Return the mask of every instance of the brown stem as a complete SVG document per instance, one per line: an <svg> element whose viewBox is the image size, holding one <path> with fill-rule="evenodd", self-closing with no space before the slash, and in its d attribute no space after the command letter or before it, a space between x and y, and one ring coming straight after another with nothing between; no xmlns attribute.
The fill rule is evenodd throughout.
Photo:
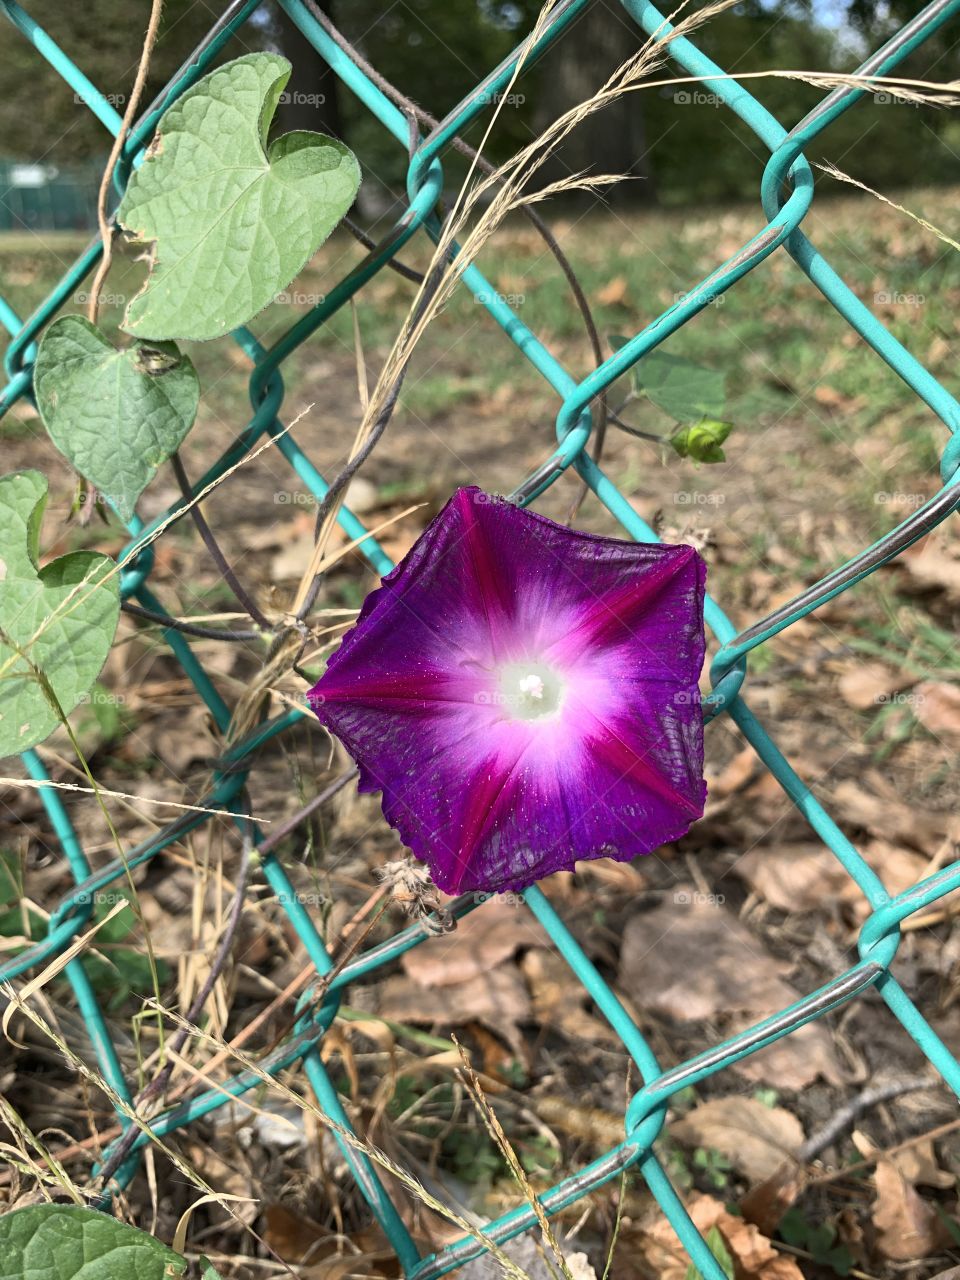
<svg viewBox="0 0 960 1280"><path fill-rule="evenodd" d="M278 843L335 795L358 774L356 768L352 768L342 773L322 791L304 806L274 829L259 845L258 852L261 857L275 848Z"/></svg>
<svg viewBox="0 0 960 1280"><path fill-rule="evenodd" d="M106 210L109 191L115 169L137 110L148 73L150 61L158 32L164 0L152 0L150 16L133 88L122 119L121 126L116 136L102 177L98 195L97 216L103 249L101 260L95 274L88 303L88 318L91 324L97 324L100 291L109 271L112 257L113 229Z"/></svg>
<svg viewBox="0 0 960 1280"><path fill-rule="evenodd" d="M209 639L240 642L258 639L262 633L256 630L234 630L211 628L168 616L123 600L121 607L128 615L189 635L204 639Z"/></svg>
<svg viewBox="0 0 960 1280"><path fill-rule="evenodd" d="M238 602L258 626L270 631L272 625L240 582L236 574L219 545L198 504L194 504L190 509L191 516L203 541L221 574L233 592ZM174 473L184 498L188 501L194 497L193 488L178 452L172 455L171 462Z"/></svg>

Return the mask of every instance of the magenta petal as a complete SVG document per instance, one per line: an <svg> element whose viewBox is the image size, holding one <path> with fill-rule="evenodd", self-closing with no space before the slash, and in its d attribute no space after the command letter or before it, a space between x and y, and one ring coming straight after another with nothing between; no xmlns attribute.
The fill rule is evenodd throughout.
<svg viewBox="0 0 960 1280"><path fill-rule="evenodd" d="M474 489L459 490L399 565L370 596L309 698L319 719L337 735L359 764L362 790L381 789L385 816L446 891L519 889L580 859L607 856L626 860L681 836L704 810L703 729L697 682L705 653L702 618L705 565L693 548L632 543L575 532Z"/></svg>

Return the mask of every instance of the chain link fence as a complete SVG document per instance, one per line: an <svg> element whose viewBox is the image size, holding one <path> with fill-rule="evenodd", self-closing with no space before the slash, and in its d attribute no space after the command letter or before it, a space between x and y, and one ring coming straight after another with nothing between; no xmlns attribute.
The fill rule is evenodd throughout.
<svg viewBox="0 0 960 1280"><path fill-rule="evenodd" d="M540 1196L542 1209L553 1215L631 1168L640 1172L705 1280L724 1280L722 1269L693 1223L653 1148L672 1097L873 988L953 1090L960 1093L960 1066L891 972L900 939L899 923L960 886L960 863L952 863L905 893L890 898L881 881L799 777L742 698L751 651L872 573L942 522L960 502L960 405L855 296L800 228L814 198L813 177L803 151L842 113L854 108L869 90L848 84L837 88L789 132L749 92L683 36L669 41L669 58L749 127L770 154L761 185L764 228L590 374L579 381L562 366L472 265L462 279L504 334L540 372L557 401L556 445L511 496L528 504L572 467L631 538L650 541L656 536L589 454L592 404L613 382L726 290L779 250L790 255L831 305L946 426L941 490L888 534L787 603L738 633L715 601L708 600L705 618L719 647L711 666L712 692L703 700L706 720L727 716L859 888L871 909L860 931L858 962L791 1006L665 1072L639 1029L539 888L530 888L523 899L628 1050L643 1082L626 1111L623 1141ZM488 109L511 79L519 58L537 59L586 8L589 0L559 0L532 45L520 46L425 136L411 137L410 120L332 36L318 11L306 0L279 0L285 12L408 158L408 204L391 234L268 350L246 329L233 334L254 365L249 384L253 413L248 426L194 487L194 494L226 472L261 438L268 439L318 501L328 485L282 422L284 360L382 269L412 236L438 237L443 156L459 133ZM318 1047L349 985L382 969L430 935L420 922L355 958L329 980L320 1003L304 993L293 1033L253 1070L244 1070L150 1118L150 1132L158 1138L175 1132L299 1061L368 1205L389 1238L406 1276L433 1280L539 1223L533 1205L523 1204L432 1256L422 1258L373 1163L359 1147ZM96 894L209 820L209 813L188 812L124 856L94 871L72 827L69 813L35 751L23 760L36 783L75 886L50 914L46 937L0 966L0 979L8 983L61 955L91 921ZM11 333L0 413L30 392L38 334L95 267L102 251L98 241L85 251L26 323L0 297L0 320ZM258 6L260 0L233 0L187 63L131 132L114 182L120 191L167 107L202 76ZM122 1129L130 1128L133 1094L80 954L65 969L88 1029ZM0 10L113 134L122 122L109 100L14 0L0 0ZM292 728L305 713L294 708L257 726L222 755L206 805L210 810L236 808L259 746ZM301 940L320 979L334 970L320 933L270 846L259 837L262 873ZM860 77L883 77L960 11L960 0L934 0L860 67ZM167 616L149 588L153 549L144 542L185 500L148 524L129 522L130 541L122 556L122 595L155 614ZM170 629L164 637L220 729L226 732L232 714L182 634ZM673 28L649 0L622 0L638 36L664 40ZM379 575L393 567L386 553L346 509L339 521ZM150 1136L138 1127L113 1181L120 1188L130 1183ZM453 903L455 917L484 907L474 894Z"/></svg>

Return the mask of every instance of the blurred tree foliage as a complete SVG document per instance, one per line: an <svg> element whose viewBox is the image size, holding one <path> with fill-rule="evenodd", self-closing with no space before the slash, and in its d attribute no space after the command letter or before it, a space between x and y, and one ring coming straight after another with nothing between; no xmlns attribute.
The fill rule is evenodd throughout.
<svg viewBox="0 0 960 1280"><path fill-rule="evenodd" d="M582 125L545 168L542 181L585 170L631 174L610 198L679 204L755 198L767 153L752 133L697 85L641 87ZM379 0L325 0L324 6L370 61L408 96L441 117L513 48L537 16L540 0L405 0L388 7ZM916 10L915 0L834 0L751 0L711 19L695 36L697 44L727 71L740 74L781 69L850 70ZM224 57L259 45L288 53L297 68L281 118L282 128L317 128L343 136L362 158L368 212L375 212L404 188L405 150L331 74L277 6L266 7ZM490 160L502 159L535 137L565 106L582 99L639 45L638 30L617 0L595 0L538 64L522 75L502 108L485 149ZM960 181L960 125L943 110L865 99L821 135L808 158L828 160L882 190L917 182ZM7 30L0 55L0 158L61 163L106 154L106 132L24 39ZM66 5L60 0L25 0L29 11L107 94L129 93L146 16L146 3L102 0ZM211 8L188 0L166 0L162 35L151 67L148 102L201 38L212 19ZM748 87L789 129L825 92L794 81L772 77L748 81ZM956 21L904 63L900 74L943 81L960 75ZM443 160L447 185L453 187L464 170L463 160L449 156ZM467 136L477 143L491 116L489 107ZM668 64L649 78L662 80L678 73Z"/></svg>
<svg viewBox="0 0 960 1280"><path fill-rule="evenodd" d="M0 158L63 164L94 157L106 159L110 144L110 134L33 46L0 17ZM150 7L144 0L84 0L67 4L62 0L25 0L23 7L107 97L121 116L136 73ZM188 0L165 0L160 33L141 106L148 106L210 27L215 15L207 5Z"/></svg>

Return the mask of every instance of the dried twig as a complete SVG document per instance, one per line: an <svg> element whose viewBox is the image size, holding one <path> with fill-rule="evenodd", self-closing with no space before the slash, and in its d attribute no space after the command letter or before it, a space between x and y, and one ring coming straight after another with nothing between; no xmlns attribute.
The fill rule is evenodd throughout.
<svg viewBox="0 0 960 1280"><path fill-rule="evenodd" d="M91 324L96 324L98 313L100 292L110 268L112 256L113 228L106 211L108 196L115 168L121 154L131 125L135 117L148 74L151 57L158 33L162 10L163 0L152 0L151 10L148 25L132 91L124 112L120 128L115 138L100 184L97 205L97 219L103 247L102 256L93 280L88 302L88 318Z"/></svg>
<svg viewBox="0 0 960 1280"><path fill-rule="evenodd" d="M183 619L171 617L125 600L121 605L122 610L131 616L147 622L155 623L163 628L177 631L183 634L205 639L238 642L261 639L263 633L258 630L238 630L206 627Z"/></svg>
<svg viewBox="0 0 960 1280"><path fill-rule="evenodd" d="M193 504L190 509L191 517L201 537L223 578L233 592L238 602L258 626L266 630L270 629L271 623L241 583L205 519L199 504ZM175 452L171 458L171 465L184 499L189 502L193 495L193 488L179 453Z"/></svg>
<svg viewBox="0 0 960 1280"><path fill-rule="evenodd" d="M809 1164L836 1140L861 1112L905 1094L921 1090L943 1088L945 1083L939 1078L924 1075L903 1078L865 1089L834 1112L829 1121L807 1139L798 1152L796 1158L801 1165ZM849 1165L844 1172L849 1172Z"/></svg>

